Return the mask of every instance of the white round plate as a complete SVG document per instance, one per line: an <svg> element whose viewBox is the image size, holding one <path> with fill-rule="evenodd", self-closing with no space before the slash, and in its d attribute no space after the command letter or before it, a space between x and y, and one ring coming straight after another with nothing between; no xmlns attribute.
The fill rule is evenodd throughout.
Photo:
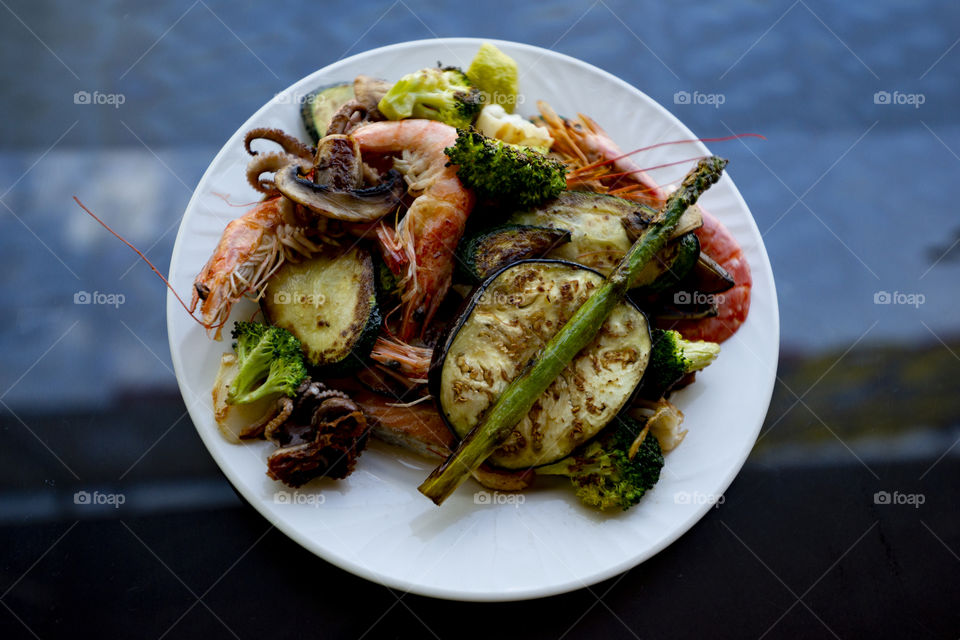
<svg viewBox="0 0 960 640"><path fill-rule="evenodd" d="M496 601L541 597L585 587L629 569L651 557L691 528L726 490L752 448L770 402L778 357L779 319L773 276L761 237L748 207L727 175L705 195L701 203L728 226L741 245L753 272L753 297L749 317L738 333L725 343L719 359L673 399L686 415L687 438L668 456L660 482L637 506L626 512L602 514L582 506L564 482L546 482L520 495L488 494L470 480L439 508L415 490L435 464L375 442L361 457L355 473L343 481L317 481L294 493L265 476L265 459L272 445L261 442L232 446L219 435L213 419L210 394L220 354L230 349L229 338L215 343L168 294L167 317L170 346L178 383L196 428L213 457L237 490L278 529L312 552L347 571L399 590L448 599ZM222 148L199 183L182 220L171 261L170 282L181 295L189 296L193 279L212 252L226 223L245 211L227 204L254 202L258 197L245 181L244 133L256 126L277 127L307 140L298 112L300 98L319 85L350 80L360 73L390 79L438 63L468 66L482 39L452 38L401 43L358 54L313 73L276 96L250 118ZM548 50L512 42L491 41L516 60L521 71L519 113L534 115L536 99L546 99L559 114L586 113L603 126L625 151L663 141L696 137L676 117L637 89L594 66ZM641 166L653 166L708 153L700 143L661 147L637 157ZM689 165L657 171L654 176L661 184L680 178ZM250 317L252 302L235 305L234 318Z"/></svg>

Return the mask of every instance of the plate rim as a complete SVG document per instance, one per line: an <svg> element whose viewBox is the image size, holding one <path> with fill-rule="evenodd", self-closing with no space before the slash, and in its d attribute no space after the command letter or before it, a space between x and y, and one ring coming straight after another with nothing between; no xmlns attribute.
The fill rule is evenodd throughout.
<svg viewBox="0 0 960 640"><path fill-rule="evenodd" d="M547 597L585 588L623 573L650 559L691 530L714 505L709 503L700 504L666 536L637 555L586 576L517 591L463 591L399 580L321 547L305 534L282 519L275 518L258 496L251 495L230 464L208 440L218 436L198 427L199 412L205 405L198 407L188 398L183 382L183 363L173 341L171 320L182 308L173 293L167 290L166 322L171 359L178 387L196 431L220 470L240 496L278 530L311 553L341 569L388 588L444 600L484 602L519 601ZM193 211L202 195L200 187L206 183L214 168L228 151L229 143L239 132L249 128L282 96L295 95L296 88L327 72L333 65L345 65L365 57L416 47L490 43L529 51L574 65L619 85L662 112L692 138L697 138L686 124L670 111L641 90L608 71L572 56L534 45L495 38L451 37L404 41L370 49L334 61L299 79L275 95L251 115L227 139L206 168L185 208L178 229L167 275L171 278L183 246L188 211ZM749 214L745 221L760 240L757 247L761 263L756 265L765 276L769 274L772 343L775 357L766 387L756 394L763 402L763 416L767 415L776 381L780 347L780 318L775 279L765 244L753 214L733 180L727 175L737 205ZM723 495L739 474L755 444L765 419L760 419L740 452L730 458L734 461L718 486L718 495ZM699 141L695 143L706 153L706 146Z"/></svg>

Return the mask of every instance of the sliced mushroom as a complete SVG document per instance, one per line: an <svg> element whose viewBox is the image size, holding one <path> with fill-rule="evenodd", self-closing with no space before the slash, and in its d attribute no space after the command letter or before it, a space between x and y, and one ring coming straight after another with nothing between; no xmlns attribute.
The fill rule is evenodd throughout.
<svg viewBox="0 0 960 640"><path fill-rule="evenodd" d="M378 119L384 119L376 108L380 101L386 94L392 86L392 83L384 80L360 74L354 79L354 93L356 101L373 115Z"/></svg>
<svg viewBox="0 0 960 640"><path fill-rule="evenodd" d="M394 210L406 190L406 185L400 173L392 170L385 174L380 185L368 188L339 190L330 185L318 185L301 176L299 165L291 164L276 172L274 181L278 190L289 199L323 216L349 222L372 222L378 220Z"/></svg>
<svg viewBox="0 0 960 640"><path fill-rule="evenodd" d="M359 146L356 140L346 135L333 134L324 137L318 142L316 155L314 161L314 183L325 185L340 191L356 189L363 185L363 172Z"/></svg>

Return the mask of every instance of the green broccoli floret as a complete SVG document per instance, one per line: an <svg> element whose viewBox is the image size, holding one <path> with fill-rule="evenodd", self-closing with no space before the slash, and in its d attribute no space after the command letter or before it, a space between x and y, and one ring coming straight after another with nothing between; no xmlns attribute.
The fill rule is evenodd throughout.
<svg viewBox="0 0 960 640"><path fill-rule="evenodd" d="M651 432L644 433L644 438L631 456L634 443L644 430L639 422L627 416L620 415L600 436L569 456L557 462L536 468L535 473L539 475L560 475L569 477L581 501L590 506L601 509L616 507L626 510L636 504L646 492L654 486L659 479L664 460L658 440Z"/></svg>
<svg viewBox="0 0 960 640"><path fill-rule="evenodd" d="M233 344L238 360L238 373L230 384L227 395L227 404L241 404L250 403L273 394L294 395L297 388L306 375L300 343L288 330L260 323L239 321L232 330Z"/></svg>
<svg viewBox="0 0 960 640"><path fill-rule="evenodd" d="M469 127L482 107L483 96L479 89L473 87L465 74L457 67L428 68L404 76L384 95L377 107L385 117L392 120L408 118L423 118L440 121L455 127L464 128Z"/></svg>
<svg viewBox="0 0 960 640"><path fill-rule="evenodd" d="M675 330L652 329L651 333L652 341L652 348L649 361L643 378L641 382L639 392L642 397L655 400L662 397L682 378L689 373L703 369L714 361L720 353L720 344L707 341L687 341Z"/></svg>
<svg viewBox="0 0 960 640"><path fill-rule="evenodd" d="M460 130L454 146L444 149L452 165L458 165L457 175L464 184L474 190L480 198L523 208L535 206L546 200L556 196L566 189L565 168L563 164L531 149L508 144L498 140L486 137L475 131Z"/></svg>

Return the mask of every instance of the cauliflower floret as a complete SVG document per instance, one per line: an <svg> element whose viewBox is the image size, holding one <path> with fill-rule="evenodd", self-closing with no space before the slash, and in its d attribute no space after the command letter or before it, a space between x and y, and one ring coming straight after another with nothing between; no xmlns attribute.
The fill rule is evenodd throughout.
<svg viewBox="0 0 960 640"><path fill-rule="evenodd" d="M517 114L508 114L501 105L491 104L483 107L476 122L477 129L487 137L495 138L504 142L533 148L542 152L547 152L554 142L546 127L538 126Z"/></svg>

